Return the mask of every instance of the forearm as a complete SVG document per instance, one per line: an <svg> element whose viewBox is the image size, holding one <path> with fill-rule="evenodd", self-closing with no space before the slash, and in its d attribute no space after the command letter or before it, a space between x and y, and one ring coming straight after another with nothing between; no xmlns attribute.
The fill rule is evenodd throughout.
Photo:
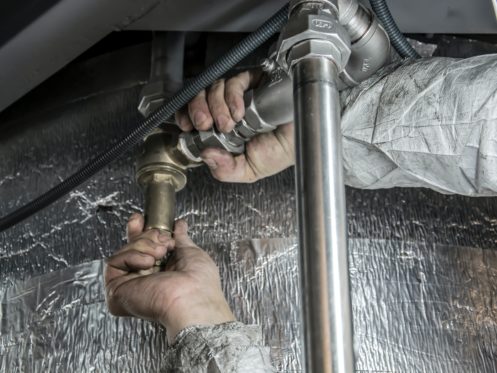
<svg viewBox="0 0 497 373"><path fill-rule="evenodd" d="M257 326L248 326L238 322L231 322L213 326L193 326L180 331L167 353L165 372L203 373L220 372L270 372L274 371L271 365L269 354L269 348L265 347L262 340L261 329Z"/></svg>

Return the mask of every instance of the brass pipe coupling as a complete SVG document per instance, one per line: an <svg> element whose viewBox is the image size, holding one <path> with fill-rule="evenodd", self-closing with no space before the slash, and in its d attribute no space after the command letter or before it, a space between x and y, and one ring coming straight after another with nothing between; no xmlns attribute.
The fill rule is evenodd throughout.
<svg viewBox="0 0 497 373"><path fill-rule="evenodd" d="M165 130L157 129L145 138L140 148L136 164L136 179L144 193L144 206L145 230L152 229L158 229L172 234L174 227L176 204L175 194L185 187L187 180L186 172L188 168L197 166L201 163L190 161L178 148L179 131L172 129Z"/></svg>

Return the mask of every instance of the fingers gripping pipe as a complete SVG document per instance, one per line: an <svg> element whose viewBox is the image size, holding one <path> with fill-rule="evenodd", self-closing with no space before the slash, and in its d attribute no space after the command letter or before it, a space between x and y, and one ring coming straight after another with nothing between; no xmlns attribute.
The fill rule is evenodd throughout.
<svg viewBox="0 0 497 373"><path fill-rule="evenodd" d="M214 128L210 130L181 134L179 146L182 152L193 161L200 161L200 155L205 148L213 147L220 148L235 154L242 154L245 149L245 143L258 134L272 131L278 126L293 121L293 98L291 77L285 69L286 60L280 57L290 51L286 48L293 45L294 40L289 38L283 41L284 53L280 48L280 56L277 64L271 59L264 61L265 78L257 88L246 95L246 115L230 133L222 133ZM339 22L343 27L342 31L347 34L351 41L350 54L346 67L339 73L338 88L342 89L354 86L371 76L387 62L390 54L390 44L388 36L383 28L377 21L374 14L354 0L339 0L338 4L339 14ZM295 25L299 34L311 36L316 32L322 32L312 23ZM320 48L327 45L314 43L309 53L321 53ZM303 44L300 49L310 47Z"/></svg>

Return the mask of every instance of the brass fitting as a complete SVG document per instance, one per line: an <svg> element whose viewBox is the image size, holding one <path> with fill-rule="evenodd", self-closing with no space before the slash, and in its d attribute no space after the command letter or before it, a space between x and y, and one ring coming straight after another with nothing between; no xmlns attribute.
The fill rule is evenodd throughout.
<svg viewBox="0 0 497 373"><path fill-rule="evenodd" d="M144 207L145 229L158 229L162 231L172 233L174 229L175 213L175 193L183 189L187 181L186 170L197 165L186 158L177 148L179 132L173 129L167 131L159 129L146 137L140 149L136 165L136 178L144 193Z"/></svg>

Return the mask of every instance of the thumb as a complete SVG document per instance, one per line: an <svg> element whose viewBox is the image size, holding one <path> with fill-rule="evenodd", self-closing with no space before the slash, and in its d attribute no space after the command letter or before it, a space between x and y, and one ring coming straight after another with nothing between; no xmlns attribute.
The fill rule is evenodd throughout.
<svg viewBox="0 0 497 373"><path fill-rule="evenodd" d="M188 247L197 247L197 246L191 239L188 234L188 225L186 221L181 219L175 222L174 233L175 245L177 248Z"/></svg>
<svg viewBox="0 0 497 373"><path fill-rule="evenodd" d="M128 221L127 226L127 238L128 242L131 242L141 234L142 234L144 226L144 219L142 215L138 213L133 213L135 214L132 214Z"/></svg>

